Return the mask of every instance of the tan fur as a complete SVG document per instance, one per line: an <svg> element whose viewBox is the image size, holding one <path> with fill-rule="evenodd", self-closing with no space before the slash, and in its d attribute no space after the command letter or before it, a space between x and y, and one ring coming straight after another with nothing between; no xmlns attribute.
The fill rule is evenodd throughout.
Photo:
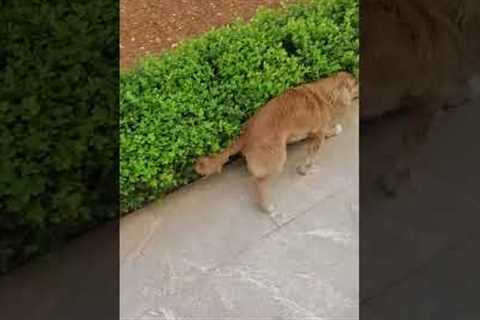
<svg viewBox="0 0 480 320"><path fill-rule="evenodd" d="M480 71L478 60L480 53L480 42L477 37L480 26L480 11L477 0L364 0L360 9L362 37L360 68L362 83L360 114L360 121L380 119L389 113L403 111L403 116L407 119L401 133L405 142L403 150L399 155L391 172L386 172L383 184L386 192L393 194L404 174L411 167L418 149L425 140L437 112L459 105L476 93L475 83Z"/></svg>
<svg viewBox="0 0 480 320"><path fill-rule="evenodd" d="M246 159L249 172L256 178L258 201L263 210L271 212L273 207L266 189L266 183L271 176L281 172L287 158L286 149L287 144L310 138L309 150L307 158L298 168L299 174L305 174L312 165L314 159L324 139L339 133L338 119L358 94L358 86L353 76L345 72L339 72L333 76L294 88L273 99L261 108L257 112L245 125L242 133L231 145L217 155L199 159L195 166L197 173L207 176L220 171L231 155L241 152Z"/></svg>

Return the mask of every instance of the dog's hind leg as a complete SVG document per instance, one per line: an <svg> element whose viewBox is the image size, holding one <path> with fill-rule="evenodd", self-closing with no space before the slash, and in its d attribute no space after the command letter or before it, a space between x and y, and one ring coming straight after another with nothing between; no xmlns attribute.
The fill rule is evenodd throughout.
<svg viewBox="0 0 480 320"><path fill-rule="evenodd" d="M263 211L267 213L273 213L275 208L268 189L268 182L272 176L281 172L286 161L286 146L279 145L260 146L245 152L245 156L249 172L250 172L255 179L257 200L258 204Z"/></svg>
<svg viewBox="0 0 480 320"><path fill-rule="evenodd" d="M272 213L275 209L275 207L272 201L271 196L268 191L268 183L269 177L257 177L256 179L255 177L257 202L260 207L264 212L268 213Z"/></svg>

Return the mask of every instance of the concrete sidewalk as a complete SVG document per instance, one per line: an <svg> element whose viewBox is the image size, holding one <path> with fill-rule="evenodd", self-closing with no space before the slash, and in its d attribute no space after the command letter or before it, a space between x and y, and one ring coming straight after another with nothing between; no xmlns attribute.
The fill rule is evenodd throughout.
<svg viewBox="0 0 480 320"><path fill-rule="evenodd" d="M480 285L480 257L479 253L480 241L479 221L480 203L478 184L480 180L480 150L478 140L478 120L480 116L480 99L469 104L453 110L437 118L426 142L419 152L417 163L413 168L411 182L405 181L396 198L388 198L374 191L373 181L380 173L391 166L400 149L401 141L400 129L409 120L400 116L387 118L378 123L363 127L360 141L361 189L361 318L374 320L459 319L480 319L478 304L478 289Z"/></svg>
<svg viewBox="0 0 480 320"><path fill-rule="evenodd" d="M359 264L358 233L359 183L358 160L358 107L344 119L342 134L326 141L315 167L306 177L296 174L295 168L305 155L305 144L296 144L289 149L288 160L284 173L271 183L271 187L278 213L273 218L259 211L253 202L253 184L242 160L228 166L221 174L204 179L181 189L155 204L126 217L121 221L120 238L120 319L124 319L358 319Z"/></svg>

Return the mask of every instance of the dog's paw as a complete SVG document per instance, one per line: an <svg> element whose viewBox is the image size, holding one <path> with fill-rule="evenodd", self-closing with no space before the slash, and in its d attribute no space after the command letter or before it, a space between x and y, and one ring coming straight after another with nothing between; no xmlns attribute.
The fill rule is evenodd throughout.
<svg viewBox="0 0 480 320"><path fill-rule="evenodd" d="M271 214L275 211L275 207L273 203L261 203L261 201L258 205L262 212L263 212L267 214Z"/></svg>
<svg viewBox="0 0 480 320"><path fill-rule="evenodd" d="M273 204L270 204L262 206L263 211L268 214L273 214L275 210L275 206Z"/></svg>
<svg viewBox="0 0 480 320"><path fill-rule="evenodd" d="M307 175L308 172L311 168L311 166L305 165L300 165L296 168L296 172L300 175L304 176Z"/></svg>
<svg viewBox="0 0 480 320"><path fill-rule="evenodd" d="M339 135L343 130L343 128L341 124L336 124L335 126L334 133L335 135Z"/></svg>
<svg viewBox="0 0 480 320"><path fill-rule="evenodd" d="M327 132L325 137L328 138L326 139L332 138L340 134L343 130L343 128L341 124L337 124L329 130Z"/></svg>

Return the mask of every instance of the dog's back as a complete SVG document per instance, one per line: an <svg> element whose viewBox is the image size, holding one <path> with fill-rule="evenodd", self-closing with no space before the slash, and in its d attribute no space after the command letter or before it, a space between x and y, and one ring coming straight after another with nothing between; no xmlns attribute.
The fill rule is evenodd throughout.
<svg viewBox="0 0 480 320"><path fill-rule="evenodd" d="M290 89L270 101L257 112L247 123L244 136L247 141L246 147L262 144L268 144L270 140L275 143L290 143L305 139L311 133L323 131L343 114L346 108L350 104L356 84L352 76L345 73L340 73L336 75Z"/></svg>

